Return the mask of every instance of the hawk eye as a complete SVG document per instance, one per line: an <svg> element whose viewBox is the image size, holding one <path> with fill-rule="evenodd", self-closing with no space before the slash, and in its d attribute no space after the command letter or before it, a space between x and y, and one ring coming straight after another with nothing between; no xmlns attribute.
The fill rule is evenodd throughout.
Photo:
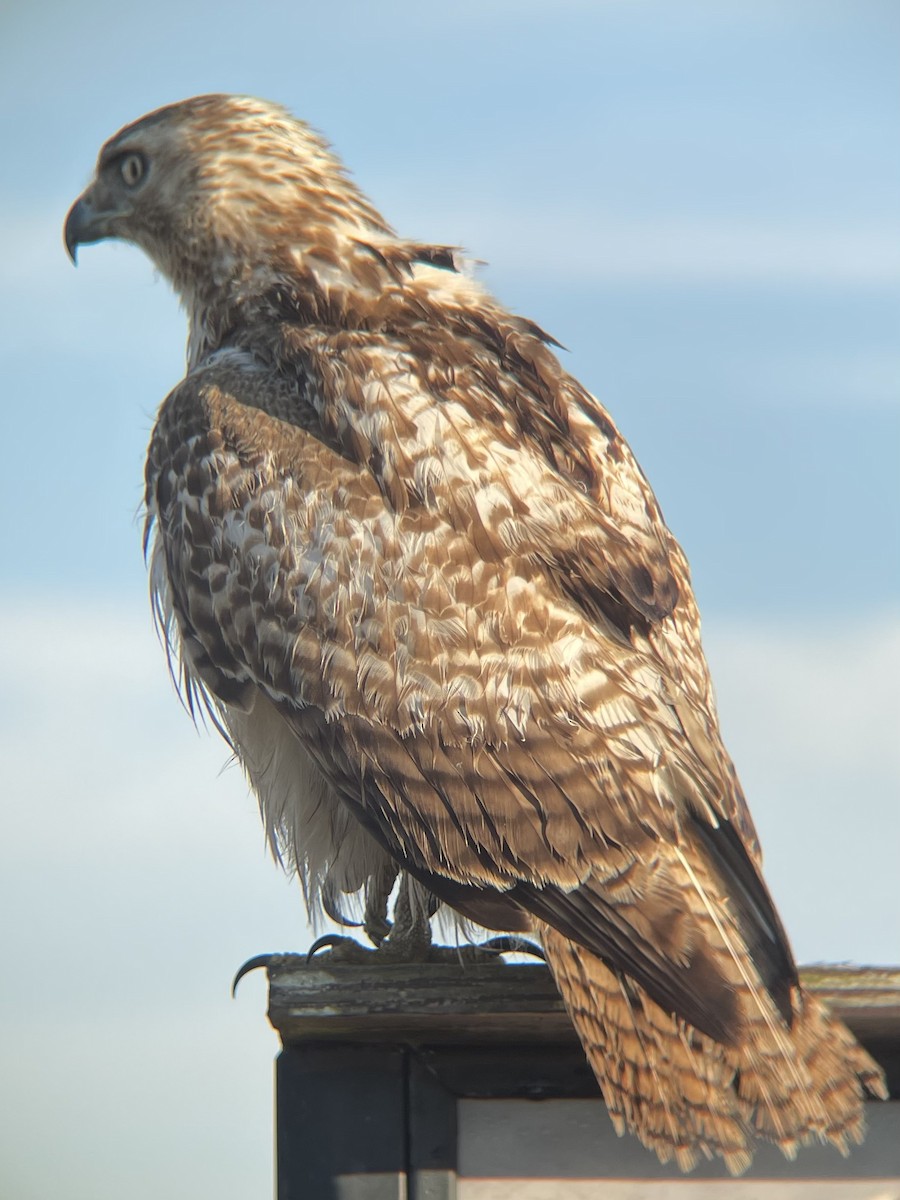
<svg viewBox="0 0 900 1200"><path fill-rule="evenodd" d="M132 188L142 181L146 171L146 161L143 155L135 152L131 152L123 155L119 163L119 173L126 186Z"/></svg>

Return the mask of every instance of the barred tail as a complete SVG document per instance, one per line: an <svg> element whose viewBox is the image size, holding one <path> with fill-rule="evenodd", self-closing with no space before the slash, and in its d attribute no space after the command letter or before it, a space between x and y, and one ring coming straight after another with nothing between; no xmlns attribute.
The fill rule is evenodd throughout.
<svg viewBox="0 0 900 1200"><path fill-rule="evenodd" d="M831 1142L844 1154L864 1137L864 1094L887 1098L884 1074L845 1026L808 993L796 988L793 997L794 1018L790 1030L764 990L750 986L741 997L742 1027L734 1044L722 1045L662 1009L642 987L545 924L540 931L547 959L596 1077L617 1133L631 1131L665 1163L674 1160L683 1172L692 1169L701 1158L721 1157L732 1174L741 1174L751 1163L755 1136L776 1143L790 1159L801 1145L818 1141Z"/></svg>

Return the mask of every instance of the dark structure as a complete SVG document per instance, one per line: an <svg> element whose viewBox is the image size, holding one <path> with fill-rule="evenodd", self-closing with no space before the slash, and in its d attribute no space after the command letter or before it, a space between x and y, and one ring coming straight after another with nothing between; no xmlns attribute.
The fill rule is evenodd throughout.
<svg viewBox="0 0 900 1200"><path fill-rule="evenodd" d="M653 1196L654 1180L683 1179L676 1168L664 1168L632 1138L617 1139L602 1108L599 1091L544 965L458 964L343 966L296 956L274 956L266 960L270 985L269 1016L284 1045L277 1064L277 1200L452 1200L459 1190L479 1200L515 1195L566 1197L567 1181L596 1181L605 1197L619 1194L610 1180L645 1180L646 1196ZM887 1070L893 1102L869 1105L869 1138L848 1160L829 1148L808 1147L792 1164L771 1147L760 1146L751 1173L754 1196L798 1196L797 1181L809 1180L810 1196L900 1197L900 970L821 967L804 970L804 981L830 1004ZM720 1165L709 1163L688 1178L702 1180L703 1196L732 1195L735 1183L712 1189L708 1180L729 1178ZM840 1192L824 1192L824 1180L840 1186Z"/></svg>

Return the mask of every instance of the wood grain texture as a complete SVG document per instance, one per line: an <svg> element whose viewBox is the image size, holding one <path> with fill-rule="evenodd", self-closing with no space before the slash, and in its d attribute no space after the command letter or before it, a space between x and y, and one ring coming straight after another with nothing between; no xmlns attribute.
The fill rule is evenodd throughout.
<svg viewBox="0 0 900 1200"><path fill-rule="evenodd" d="M268 1018L285 1043L301 1040L350 1040L392 1036L404 1041L429 1043L493 1041L499 1043L531 1042L557 1044L576 1041L575 1031L549 970L543 965L499 962L486 964L427 963L365 966L330 964L293 954L266 955L269 986ZM900 1051L900 968L884 968L812 965L799 970L804 986L864 1040L892 1041Z"/></svg>

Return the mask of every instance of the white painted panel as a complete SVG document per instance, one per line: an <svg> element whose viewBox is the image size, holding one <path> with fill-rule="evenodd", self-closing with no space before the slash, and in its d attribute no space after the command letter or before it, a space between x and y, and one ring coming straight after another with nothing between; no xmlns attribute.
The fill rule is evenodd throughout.
<svg viewBox="0 0 900 1200"><path fill-rule="evenodd" d="M900 1180L788 1182L784 1181L616 1180L612 1181L559 1179L524 1180L520 1179L465 1179L458 1180L457 1200L900 1200Z"/></svg>

